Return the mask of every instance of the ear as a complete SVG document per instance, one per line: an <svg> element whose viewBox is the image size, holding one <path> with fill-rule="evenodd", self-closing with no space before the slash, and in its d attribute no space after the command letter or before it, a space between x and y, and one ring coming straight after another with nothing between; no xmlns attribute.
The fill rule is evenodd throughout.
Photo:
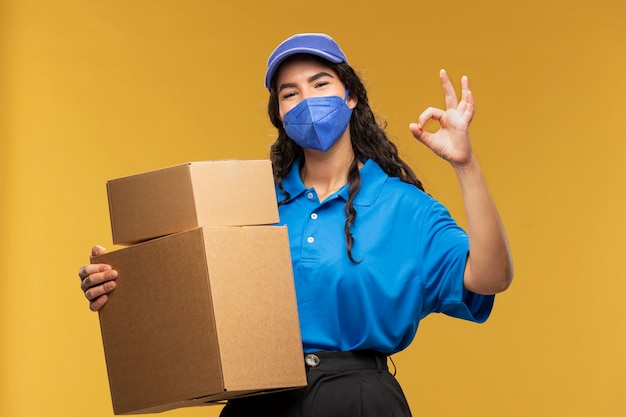
<svg viewBox="0 0 626 417"><path fill-rule="evenodd" d="M355 95L351 92L349 92L348 98L346 102L346 103L351 110L352 110L355 108L358 103L358 99L356 95Z"/></svg>

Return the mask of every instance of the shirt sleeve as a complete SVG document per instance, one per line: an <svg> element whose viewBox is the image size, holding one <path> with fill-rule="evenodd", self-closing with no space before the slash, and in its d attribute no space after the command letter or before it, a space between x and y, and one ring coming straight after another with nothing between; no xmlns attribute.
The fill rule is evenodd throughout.
<svg viewBox="0 0 626 417"><path fill-rule="evenodd" d="M463 283L463 278L469 251L469 239L466 232L457 224L443 205L433 199L431 208L425 217L422 227L420 244L423 262L421 270L423 275L424 291L424 316L430 313L442 313L454 317L479 323L486 321L493 307L495 297L491 295L482 295L466 290Z"/></svg>

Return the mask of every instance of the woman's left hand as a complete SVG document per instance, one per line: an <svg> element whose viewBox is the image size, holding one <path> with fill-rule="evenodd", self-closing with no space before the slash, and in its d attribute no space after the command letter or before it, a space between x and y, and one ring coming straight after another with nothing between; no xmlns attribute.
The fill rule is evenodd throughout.
<svg viewBox="0 0 626 417"><path fill-rule="evenodd" d="M454 88L445 70L441 69L440 78L445 96L446 110L430 107L419 116L417 123L412 123L408 126L414 136L442 158L446 160L454 166L461 166L471 161L472 153L469 135L469 126L474 114L474 100L470 90L468 78L464 75L461 80L461 101L459 102ZM440 125L440 129L432 133L424 130L426 123L430 120L436 120Z"/></svg>

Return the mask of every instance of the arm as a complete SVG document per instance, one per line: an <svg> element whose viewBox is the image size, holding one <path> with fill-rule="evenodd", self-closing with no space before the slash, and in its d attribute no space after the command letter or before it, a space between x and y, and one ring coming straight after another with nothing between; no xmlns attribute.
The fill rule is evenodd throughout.
<svg viewBox="0 0 626 417"><path fill-rule="evenodd" d="M467 77L462 78L462 97L460 103L446 72L442 69L440 76L445 95L446 109L429 108L420 115L417 123L412 123L409 127L413 135L437 154L451 164L455 171L460 184L467 218L470 243L470 253L465 270L464 281L465 288L478 294L493 294L506 290L512 281L513 273L513 263L505 231L477 160L472 152L469 134L469 125L474 115L474 100L470 90ZM424 130L425 123L431 119L440 123L441 127L437 132L432 133Z"/></svg>

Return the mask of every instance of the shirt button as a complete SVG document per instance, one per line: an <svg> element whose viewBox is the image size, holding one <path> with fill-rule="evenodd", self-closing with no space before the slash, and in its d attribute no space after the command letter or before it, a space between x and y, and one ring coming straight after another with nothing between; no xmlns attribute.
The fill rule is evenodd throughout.
<svg viewBox="0 0 626 417"><path fill-rule="evenodd" d="M310 217L312 218L310 219L316 220L318 217L317 213L312 213Z"/></svg>
<svg viewBox="0 0 626 417"><path fill-rule="evenodd" d="M315 239L313 238L315 237L308 237L307 240L308 243L313 243Z"/></svg>
<svg viewBox="0 0 626 417"><path fill-rule="evenodd" d="M309 200L313 199L314 196L312 192L309 192L307 195L307 197Z"/></svg>

